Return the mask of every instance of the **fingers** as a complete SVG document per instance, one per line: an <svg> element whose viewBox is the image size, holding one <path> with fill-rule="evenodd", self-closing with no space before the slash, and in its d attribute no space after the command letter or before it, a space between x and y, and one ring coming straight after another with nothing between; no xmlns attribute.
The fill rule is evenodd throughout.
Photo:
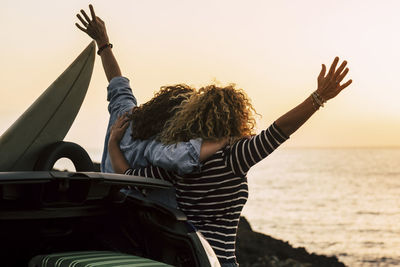
<svg viewBox="0 0 400 267"><path fill-rule="evenodd" d="M325 73L325 65L323 65L320 75L319 74L318 79L322 84L325 80L325 82L332 82L336 84L337 85L342 81L347 74L349 70L348 68L345 68L347 64L346 60L343 61L337 70L335 70L337 65L339 61L339 57L335 57L335 58L331 65L328 73L326 77L324 77Z"/></svg>
<svg viewBox="0 0 400 267"><path fill-rule="evenodd" d="M341 90L342 90L349 86L352 82L351 78L350 80L345 83L338 88Z"/></svg>
<svg viewBox="0 0 400 267"><path fill-rule="evenodd" d="M78 14L76 15L79 20L80 20L84 27L87 27L88 23L88 22L83 19L80 15L81 14Z"/></svg>
<svg viewBox="0 0 400 267"><path fill-rule="evenodd" d="M128 121L125 121L121 127L124 131L125 130L129 127L130 123L129 119Z"/></svg>
<svg viewBox="0 0 400 267"><path fill-rule="evenodd" d="M96 18L95 12L93 7L90 3L89 7L91 14L91 15L93 22Z"/></svg>
<svg viewBox="0 0 400 267"><path fill-rule="evenodd" d="M335 58L330 67L329 71L325 77L326 68L324 64L318 77L318 86L317 90L319 94L323 97L325 101L335 97L339 92L349 86L352 82L352 80L349 80L343 84L341 83L349 72L349 68L347 68L347 61L344 60L336 70L336 68L339 62L339 57L335 57Z"/></svg>
<svg viewBox="0 0 400 267"><path fill-rule="evenodd" d="M124 115L119 116L116 121L114 125L118 128L120 128L124 127L125 124L129 125L130 121L130 118L128 117L124 114Z"/></svg>
<svg viewBox="0 0 400 267"><path fill-rule="evenodd" d="M130 120L126 115L122 115L117 118L115 122L112 126L110 130L110 138L109 140L117 141L119 143L124 136L127 128L128 128L130 124Z"/></svg>
<svg viewBox="0 0 400 267"><path fill-rule="evenodd" d="M113 135L119 136L123 133L124 133L127 128L129 127L130 123L130 119L124 115L120 116L119 116L114 123L111 128L111 133L112 131Z"/></svg>
<svg viewBox="0 0 400 267"><path fill-rule="evenodd" d="M91 21L95 21L96 19L96 17L93 6L90 3L89 8L91 13L92 19L89 18L89 17L83 9L80 10L81 14L83 15L85 19L84 20L78 12L77 16L79 20L80 20L84 27L87 27L88 23L89 25Z"/></svg>
<svg viewBox="0 0 400 267"><path fill-rule="evenodd" d="M89 17L83 9L81 9L81 12L87 21L89 24L91 20Z"/></svg>
<svg viewBox="0 0 400 267"><path fill-rule="evenodd" d="M87 30L81 26L77 23L74 24L82 31L86 33L87 33Z"/></svg>
<svg viewBox="0 0 400 267"><path fill-rule="evenodd" d="M318 77L318 80L320 80L324 78L325 77L326 67L323 63L322 65L322 68L320 73Z"/></svg>
<svg viewBox="0 0 400 267"><path fill-rule="evenodd" d="M122 121L123 123L130 122L130 118L129 118L125 116L124 117Z"/></svg>
<svg viewBox="0 0 400 267"><path fill-rule="evenodd" d="M347 64L347 61L343 61L341 65L339 67L335 72L333 76L333 80L337 80L338 76L340 75Z"/></svg>
<svg viewBox="0 0 400 267"><path fill-rule="evenodd" d="M94 9L92 5L89 5L90 13L90 14L92 18L89 18L88 14L82 9L79 11L81 12L76 15L79 20L81 23L75 25L79 28L79 29L87 34L93 39L97 41L100 39L105 38L103 39L108 39L105 28L104 22L100 22L102 21L96 16Z"/></svg>
<svg viewBox="0 0 400 267"><path fill-rule="evenodd" d="M347 74L349 70L347 67L342 74L341 74L336 78L336 82L339 83L342 81Z"/></svg>
<svg viewBox="0 0 400 267"><path fill-rule="evenodd" d="M113 125L113 129L115 130L119 130L121 129L125 130L130 124L130 121L118 121Z"/></svg>
<svg viewBox="0 0 400 267"><path fill-rule="evenodd" d="M333 74L336 68L337 64L339 60L338 56L337 58L336 56L332 64L328 73L328 77L329 76L331 77Z"/></svg>

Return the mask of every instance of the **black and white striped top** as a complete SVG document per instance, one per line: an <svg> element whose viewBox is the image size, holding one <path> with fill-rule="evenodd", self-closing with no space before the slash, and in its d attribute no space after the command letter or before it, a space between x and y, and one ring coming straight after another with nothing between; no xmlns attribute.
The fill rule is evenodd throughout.
<svg viewBox="0 0 400 267"><path fill-rule="evenodd" d="M173 182L176 188L176 195L178 206L186 215L188 219L204 236L213 248L221 263L236 262L235 251L235 245L237 229L241 212L248 198L248 188L246 175L250 167L269 155L281 144L288 139L274 123L268 128L250 139L245 138L223 148L205 161L199 173L194 173L181 176L153 166L139 169L127 169L126 174L164 179Z"/></svg>

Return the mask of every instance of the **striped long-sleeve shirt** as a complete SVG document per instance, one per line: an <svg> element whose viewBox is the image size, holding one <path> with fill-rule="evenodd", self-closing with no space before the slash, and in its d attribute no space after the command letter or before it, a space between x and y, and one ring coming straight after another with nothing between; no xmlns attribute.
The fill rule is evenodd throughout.
<svg viewBox="0 0 400 267"><path fill-rule="evenodd" d="M126 174L164 179L174 183L176 190L176 196L179 209L185 213L188 219L204 236L213 248L221 263L236 262L235 251L235 245L237 229L241 212L248 198L248 188L246 174L252 166L269 155L281 144L288 139L274 123L259 134L249 139L245 138L239 140L232 145L229 145L218 151L204 162L200 172L182 176L169 172L157 167L151 166L141 169L127 170Z"/></svg>

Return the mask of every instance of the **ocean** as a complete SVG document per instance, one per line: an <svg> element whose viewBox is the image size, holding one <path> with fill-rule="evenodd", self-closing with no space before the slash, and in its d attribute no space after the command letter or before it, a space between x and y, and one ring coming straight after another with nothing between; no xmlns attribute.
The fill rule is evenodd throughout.
<svg viewBox="0 0 400 267"><path fill-rule="evenodd" d="M337 148L332 149L290 148L278 148L278 149L265 159L252 168L248 174L249 198L243 212L254 230L288 242L296 247L304 247L310 252L327 255L334 255L349 267L385 267L400 266L400 149L361 148L363 149ZM100 160L100 151L88 150L94 160Z"/></svg>
<svg viewBox="0 0 400 267"><path fill-rule="evenodd" d="M310 252L328 255L335 255L348 266L400 266L400 149L307 149L283 148L276 151L254 167L248 172L249 199L242 213L247 217L255 231L261 232L286 241L297 247L304 247Z"/></svg>

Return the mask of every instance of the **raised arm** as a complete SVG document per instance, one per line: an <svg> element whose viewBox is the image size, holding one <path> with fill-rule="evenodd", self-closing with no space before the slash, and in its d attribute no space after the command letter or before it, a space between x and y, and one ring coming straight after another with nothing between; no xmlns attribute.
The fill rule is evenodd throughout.
<svg viewBox="0 0 400 267"><path fill-rule="evenodd" d="M307 98L300 104L276 120L276 124L286 136L289 136L299 128L327 101L336 96L344 89L352 83L352 79L340 85L350 69L346 68L347 63L345 60L336 71L336 68L340 58L336 57L333 62L327 75L325 75L326 69L325 64L322 65L322 69L318 77L318 87L316 91Z"/></svg>
<svg viewBox="0 0 400 267"><path fill-rule="evenodd" d="M81 10L82 16L79 14L77 14L78 19L82 22L83 27L77 23L74 24L81 30L87 34L93 39L94 39L98 47L98 53L101 57L103 67L108 81L110 82L112 78L116 77L121 76L121 71L119 67L118 63L112 51L112 45L109 41L104 21L95 15L94 9L92 5L89 5L91 15L91 19L82 8Z"/></svg>
<svg viewBox="0 0 400 267"><path fill-rule="evenodd" d="M339 60L336 56L327 75L325 75L326 67L322 64L322 69L318 79L318 88L313 94L300 104L279 118L268 128L250 139L243 139L234 144L231 149L230 163L234 172L241 175L245 175L250 168L252 166L266 157L270 154L280 145L288 139L290 135L303 125L325 102L339 94L342 90L352 83L351 79L342 85L339 85L348 72L348 68L344 68L348 62L344 61L337 70L335 70Z"/></svg>

